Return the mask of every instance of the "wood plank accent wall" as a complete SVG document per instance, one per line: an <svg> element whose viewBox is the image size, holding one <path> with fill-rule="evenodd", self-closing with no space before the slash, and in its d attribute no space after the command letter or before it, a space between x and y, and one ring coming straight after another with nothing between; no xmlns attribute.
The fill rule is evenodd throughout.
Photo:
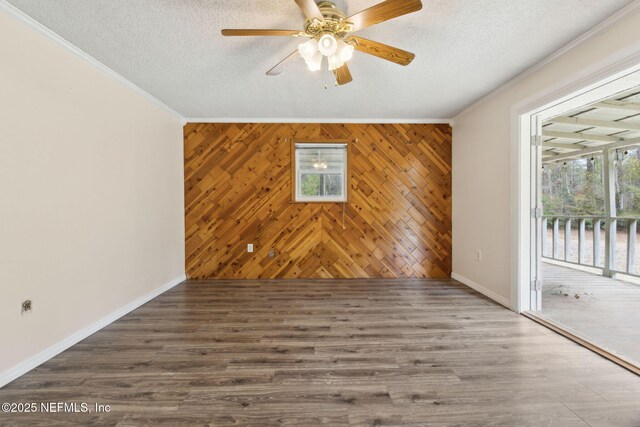
<svg viewBox="0 0 640 427"><path fill-rule="evenodd" d="M379 124L204 124L192 123L185 127L186 272L191 279L316 278L346 278L449 277L451 272L451 131L450 125ZM350 140L350 201L346 204L291 203L291 140L322 139ZM255 253L247 253L247 243L254 243ZM271 249L275 257L268 256Z"/></svg>

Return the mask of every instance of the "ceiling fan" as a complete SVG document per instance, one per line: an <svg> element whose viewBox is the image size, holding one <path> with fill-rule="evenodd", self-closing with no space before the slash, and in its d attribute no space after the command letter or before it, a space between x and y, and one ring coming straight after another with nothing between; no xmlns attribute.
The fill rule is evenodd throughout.
<svg viewBox="0 0 640 427"><path fill-rule="evenodd" d="M334 73L338 85L343 85L353 81L352 76L346 63L352 58L354 49L404 66L411 63L415 57L413 53L367 39L352 35L352 33L374 25L400 16L418 11L422 8L421 0L387 0L349 17L331 1L320 1L317 5L314 0L294 0L306 16L303 30L249 29L222 29L222 36L284 36L309 38L309 40L299 45L298 49L292 53L266 73L272 77L281 73L286 63L296 58L298 54L303 58L311 71L321 70L324 58L327 58L328 69Z"/></svg>

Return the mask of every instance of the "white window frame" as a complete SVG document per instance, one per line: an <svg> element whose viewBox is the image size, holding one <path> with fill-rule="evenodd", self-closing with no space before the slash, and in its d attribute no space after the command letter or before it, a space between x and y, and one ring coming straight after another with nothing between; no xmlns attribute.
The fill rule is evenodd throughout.
<svg viewBox="0 0 640 427"><path fill-rule="evenodd" d="M344 203L348 201L348 191L349 169L348 165L349 159L349 147L347 142L328 142L324 143L304 142L293 142L293 148L294 162L292 175L294 182L294 187L293 198L294 202L305 203ZM342 196L303 196L301 193L301 176L303 172L299 169L300 161L299 156L300 150L296 149L300 146L307 148L344 148L344 160L342 174Z"/></svg>

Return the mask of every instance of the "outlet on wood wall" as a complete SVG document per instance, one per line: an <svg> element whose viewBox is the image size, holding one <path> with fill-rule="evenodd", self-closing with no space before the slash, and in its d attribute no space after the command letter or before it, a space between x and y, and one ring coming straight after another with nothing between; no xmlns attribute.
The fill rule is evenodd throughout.
<svg viewBox="0 0 640 427"><path fill-rule="evenodd" d="M451 272L451 129L449 125L381 124L201 124L195 123L185 126L186 272L190 279L321 278L346 278L449 277ZM349 203L291 203L291 140L350 140ZM254 244L254 253L247 253L247 244Z"/></svg>

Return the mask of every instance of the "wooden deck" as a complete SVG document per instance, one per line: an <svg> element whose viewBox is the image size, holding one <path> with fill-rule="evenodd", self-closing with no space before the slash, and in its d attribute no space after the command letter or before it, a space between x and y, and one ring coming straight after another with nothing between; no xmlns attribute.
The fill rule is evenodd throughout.
<svg viewBox="0 0 640 427"><path fill-rule="evenodd" d="M277 426L281 425L380 426L386 425L433 426L640 426L640 378L533 321L508 310L453 280L410 280L296 281L187 282L169 291L88 338L0 390L0 402L81 402L111 405L110 413L0 413L0 425L192 425Z"/></svg>
<svg viewBox="0 0 640 427"><path fill-rule="evenodd" d="M596 344L612 352L631 360L640 366L640 286L573 269L550 264L543 262L542 267L543 290L542 307L540 314L571 329Z"/></svg>

